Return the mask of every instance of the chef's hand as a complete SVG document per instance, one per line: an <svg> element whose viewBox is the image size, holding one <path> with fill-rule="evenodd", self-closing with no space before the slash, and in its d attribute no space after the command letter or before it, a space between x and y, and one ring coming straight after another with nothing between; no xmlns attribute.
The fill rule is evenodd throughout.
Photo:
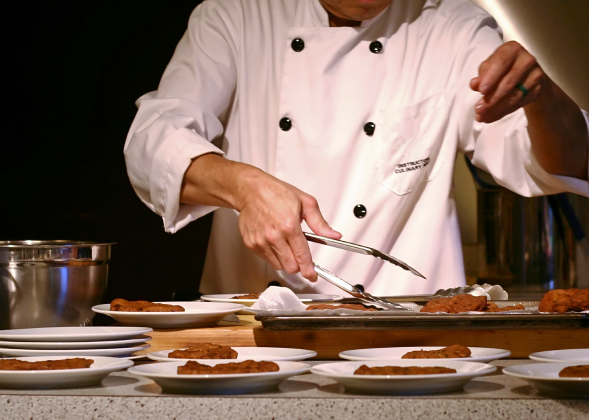
<svg viewBox="0 0 590 420"><path fill-rule="evenodd" d="M317 201L314 197L260 170L250 171L250 177L244 178L242 190L236 208L240 212L239 221L239 228L245 244L249 248L262 258L268 261L275 270L284 270L291 274L299 272L308 280L315 281L317 276L313 266L309 246L301 228L301 221L305 220L310 229L316 234L340 240L341 234L332 229L321 214Z"/></svg>
<svg viewBox="0 0 590 420"><path fill-rule="evenodd" d="M284 270L291 274L299 272L306 278L312 281L318 279L313 267L308 243L301 228L301 222L305 220L310 229L316 234L334 239L340 239L341 234L333 230L322 216L315 198L251 165L229 160L212 153L196 157L185 173L180 194L180 203L205 205L232 208L240 212L239 227L245 245L271 264L275 270Z"/></svg>
<svg viewBox="0 0 590 420"><path fill-rule="evenodd" d="M534 57L518 43L513 40L502 45L486 60L479 66L479 75L471 80L470 87L475 91L480 92L483 96L477 104L475 109L476 113L476 121L490 123L496 121L518 109L534 102L541 96L551 82Z"/></svg>
<svg viewBox="0 0 590 420"><path fill-rule="evenodd" d="M483 96L475 106L476 120L480 122L489 123L496 121L522 107L528 120L527 130L531 140L532 151L540 165L549 173L574 177L584 180L588 180L588 150L589 144L588 127L580 109L570 97L546 75L534 57L517 42L511 41L502 45L486 60L480 65L479 75L471 80L470 85L474 91L480 92Z"/></svg>

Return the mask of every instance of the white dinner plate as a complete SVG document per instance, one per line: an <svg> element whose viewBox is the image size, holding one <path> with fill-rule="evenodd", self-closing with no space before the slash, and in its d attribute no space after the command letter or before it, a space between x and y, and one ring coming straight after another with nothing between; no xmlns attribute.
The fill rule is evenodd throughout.
<svg viewBox="0 0 590 420"><path fill-rule="evenodd" d="M218 360L226 360L230 361L235 360L245 360L250 359L272 361L295 361L307 359L317 355L316 351L312 351L303 349L286 348L264 347L232 347L238 354L237 359L215 359ZM153 352L146 355L150 359L162 362L168 362L185 361L189 359L173 358L169 358L168 354L174 350L165 350L161 351ZM192 359L195 360L212 360L210 359Z"/></svg>
<svg viewBox="0 0 590 420"><path fill-rule="evenodd" d="M20 371L0 370L0 388L9 389L45 389L82 387L100 384L102 380L112 372L127 368L133 365L133 361L109 357L92 356L93 363L89 368L39 371ZM19 357L18 359L32 362L50 360L60 360L72 357L70 356L43 356L39 357Z"/></svg>
<svg viewBox="0 0 590 420"><path fill-rule="evenodd" d="M533 353L528 357L531 359L538 362L573 362L583 364L589 364L589 349L587 348L585 349L570 349L560 350L546 351Z"/></svg>
<svg viewBox="0 0 590 420"><path fill-rule="evenodd" d="M146 377L157 383L165 392L185 394L238 394L270 391L277 388L283 381L292 376L307 372L310 366L302 362L288 361L275 361L280 370L275 372L232 374L193 375L177 374L177 366L186 365L186 361L178 362L147 364L132 367L128 371L133 374ZM199 363L211 366L219 364L232 363L228 361L200 361Z"/></svg>
<svg viewBox="0 0 590 420"><path fill-rule="evenodd" d="M232 299L232 297L241 295L239 293L237 294L221 294L205 295L201 296L202 301L203 300L214 302L235 303L242 304L249 307L253 305L258 299ZM326 294L299 294L295 295L304 303L317 302L335 302L343 299L343 296L338 295Z"/></svg>
<svg viewBox="0 0 590 420"><path fill-rule="evenodd" d="M26 349L4 348L0 348L0 354L6 357L33 356L67 356L71 357L76 356L97 356L120 357L130 356L137 351L144 350L150 347L150 345L143 345L139 346L120 348L81 349L55 350L47 349L43 350L37 349Z"/></svg>
<svg viewBox="0 0 590 420"><path fill-rule="evenodd" d="M244 305L232 303L204 302L158 302L162 303L182 306L186 312L136 312L110 311L110 304L103 304L92 307L92 311L113 317L117 321L122 324L141 326L156 328L174 328L205 327L217 325L223 318L244 308Z"/></svg>
<svg viewBox="0 0 590 420"><path fill-rule="evenodd" d="M54 342L43 341L37 342L13 341L0 341L0 347L6 348L56 350L84 349L115 348L128 347L135 344L145 343L153 338L146 336L141 336L140 338L106 341Z"/></svg>
<svg viewBox="0 0 590 420"><path fill-rule="evenodd" d="M426 359L400 359L403 355L411 351L428 350L435 350L443 348L445 346L425 346L423 347L401 347L379 348L362 349L345 351L341 352L339 356L344 359L356 361L371 360L428 360ZM507 350L490 348L470 347L471 353L471 357L465 358L431 359L429 360L451 360L486 363L498 359L510 356L511 352Z"/></svg>
<svg viewBox="0 0 590 420"><path fill-rule="evenodd" d="M86 327L57 327L35 328L4 330L0 330L0 340L23 341L75 342L84 341L107 341L131 338L152 332L152 328L138 327L108 326L109 327L90 326Z"/></svg>
<svg viewBox="0 0 590 420"><path fill-rule="evenodd" d="M425 359L409 360L356 361L327 363L312 367L311 372L334 380L344 387L347 392L366 394L404 395L433 394L459 391L472 379L495 371L496 367L491 365L477 362L451 361L447 359ZM354 371L364 364L369 367L384 366L437 366L455 369L458 373L423 375L354 375Z"/></svg>
<svg viewBox="0 0 590 420"><path fill-rule="evenodd" d="M588 398L589 392L589 378L563 378L559 377L559 373L563 368L587 363L556 362L554 363L543 363L527 364L505 367L502 373L525 380L541 394L557 397L576 398Z"/></svg>

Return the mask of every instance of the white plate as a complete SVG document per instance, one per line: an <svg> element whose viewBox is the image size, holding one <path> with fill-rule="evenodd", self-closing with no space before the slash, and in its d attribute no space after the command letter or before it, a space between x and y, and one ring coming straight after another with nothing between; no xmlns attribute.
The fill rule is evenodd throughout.
<svg viewBox="0 0 590 420"><path fill-rule="evenodd" d="M404 360L390 361L358 361L327 363L314 366L311 370L312 373L328 377L342 385L348 392L366 394L408 395L417 394L433 394L460 391L472 379L495 371L497 367L487 364L475 362L451 361L444 359L434 359ZM362 365L366 365L370 367L383 366L438 366L456 369L458 373L423 375L354 375L354 371Z"/></svg>
<svg viewBox="0 0 590 420"><path fill-rule="evenodd" d="M241 294L237 293L238 294L224 294L204 295L200 298L207 301L216 302L235 303L242 304L249 307L253 305L258 299L232 299L233 296L238 296ZM326 294L297 294L297 296L303 303L318 302L333 302L338 301L343 299L343 296L338 295Z"/></svg>
<svg viewBox="0 0 590 420"><path fill-rule="evenodd" d="M156 382L165 392L185 394L237 394L259 392L264 392L275 389L286 379L295 375L307 372L310 366L302 362L286 361L277 361L280 370L276 372L236 374L190 375L177 375L177 366L186 365L186 361L178 362L147 364L132 367L128 371L133 374L146 377ZM199 363L211 366L228 363L228 361L213 361L200 361Z"/></svg>
<svg viewBox="0 0 590 420"><path fill-rule="evenodd" d="M151 345L143 345L123 348L91 349L50 350L28 349L0 348L0 352L4 357L33 356L84 356L100 356L119 357L130 356L137 351L143 350L149 348Z"/></svg>
<svg viewBox="0 0 590 420"><path fill-rule="evenodd" d="M216 359L219 360L226 360L230 361L235 360L245 360L250 359L272 361L292 361L303 360L309 358L314 357L318 354L314 351L302 349L265 347L232 347L238 354L237 359ZM146 356L153 360L164 362L185 361L189 359L172 358L168 358L168 354L174 350L165 350L150 353ZM211 361L211 359L192 359L195 360L207 360Z"/></svg>
<svg viewBox="0 0 590 420"><path fill-rule="evenodd" d="M543 363L527 364L505 367L502 373L512 376L520 378L526 381L532 386L541 394L558 397L581 398L588 398L589 392L589 378L563 378L559 377L559 373L564 367L584 364L588 363L569 363L564 362L560 363Z"/></svg>
<svg viewBox="0 0 590 420"><path fill-rule="evenodd" d="M236 312L244 308L244 305L232 303L202 302L158 302L161 303L177 305L185 307L185 312L134 312L110 311L110 304L103 304L92 307L92 311L110 316L122 324L142 326L156 328L175 328L202 327L215 326L226 316Z"/></svg>
<svg viewBox="0 0 590 420"><path fill-rule="evenodd" d="M153 338L145 336L140 338L110 341L64 342L52 342L44 341L36 342L14 341L0 341L0 347L6 348L27 349L63 350L76 349L87 349L110 348L115 348L128 347L135 344L145 343Z"/></svg>
<svg viewBox="0 0 590 420"><path fill-rule="evenodd" d="M87 327L58 327L36 328L5 330L0 330L0 340L24 341L74 342L85 341L106 341L131 338L151 332L153 328L137 327L124 327L120 326L98 327L89 326ZM2 342L0 341L0 348Z"/></svg>
<svg viewBox="0 0 590 420"><path fill-rule="evenodd" d="M77 369L38 371L16 371L0 370L0 388L11 389L41 389L64 388L82 387L100 384L102 380L112 372L127 368L133 365L132 361L109 357L103 357L93 356L94 363L89 368ZM71 358L71 356L44 356L40 357L19 357L18 359L32 362L50 360L57 360Z"/></svg>
<svg viewBox="0 0 590 420"><path fill-rule="evenodd" d="M400 347L380 348L362 349L345 351L340 353L339 356L344 359L356 361L369 360L450 360L472 362L479 362L486 363L490 361L510 356L511 352L507 350L490 348L468 347L471 351L471 357L465 358L431 359L400 359L403 355L411 351L426 350L435 350L443 348L444 346L431 347L430 345L423 347Z"/></svg>
<svg viewBox="0 0 590 420"><path fill-rule="evenodd" d="M589 349L585 349L574 349L560 350L546 351L533 353L528 357L534 361L543 362L573 362L583 364L589 364Z"/></svg>

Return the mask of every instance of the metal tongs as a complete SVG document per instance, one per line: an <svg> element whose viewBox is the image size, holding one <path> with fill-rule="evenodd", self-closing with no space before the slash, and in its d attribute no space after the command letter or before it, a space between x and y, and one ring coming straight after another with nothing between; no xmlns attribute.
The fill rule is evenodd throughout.
<svg viewBox="0 0 590 420"><path fill-rule="evenodd" d="M361 290L345 281L329 271L314 263L314 269L319 276L324 279L355 297L361 300L377 304L381 306L384 306L390 309L401 310L410 310L410 309L398 304L372 295Z"/></svg>
<svg viewBox="0 0 590 420"><path fill-rule="evenodd" d="M393 264L410 272L415 275L426 279L424 276L404 262L395 258L376 249L352 243L320 236L311 233L303 232L308 241L341 249L348 251L366 255L371 255L376 258L378 258Z"/></svg>
<svg viewBox="0 0 590 420"><path fill-rule="evenodd" d="M348 242L332 239L305 232L303 233L308 241L341 249L352 252L373 256L398 266L406 270L419 277L425 278L423 275L405 263L387 254L372 248ZM337 287L362 300L374 303L391 309L404 310L410 310L403 306L378 297L372 296L371 294L364 292L320 266L314 263L314 268L317 274L321 277Z"/></svg>

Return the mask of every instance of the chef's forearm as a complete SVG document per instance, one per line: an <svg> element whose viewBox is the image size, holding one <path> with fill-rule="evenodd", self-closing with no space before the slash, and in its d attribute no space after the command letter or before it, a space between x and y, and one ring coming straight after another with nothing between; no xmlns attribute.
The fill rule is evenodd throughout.
<svg viewBox="0 0 590 420"><path fill-rule="evenodd" d="M550 81L550 85L538 100L524 107L528 122L528 130L532 145L533 152L537 160L544 169L553 174L570 176L586 180L588 179L588 128L581 111L574 101L570 98L556 85Z"/></svg>
<svg viewBox="0 0 590 420"><path fill-rule="evenodd" d="M182 184L180 198L180 203L214 206L240 210L240 197L244 192L245 184L254 179L260 170L250 165L228 160L217 154L211 153L200 156L194 160L185 173Z"/></svg>

